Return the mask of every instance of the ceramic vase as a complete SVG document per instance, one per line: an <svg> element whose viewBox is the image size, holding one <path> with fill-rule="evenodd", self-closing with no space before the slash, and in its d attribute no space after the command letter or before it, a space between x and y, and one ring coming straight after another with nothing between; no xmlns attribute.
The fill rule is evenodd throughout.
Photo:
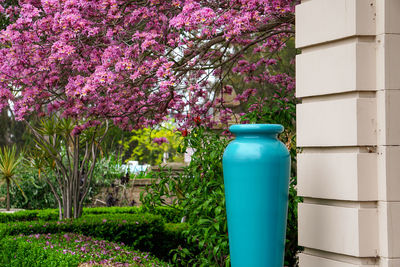
<svg viewBox="0 0 400 267"><path fill-rule="evenodd" d="M288 200L289 174L290 170L290 155L285 145L277 139L277 135L283 131L283 126L275 124L247 124L245 125L232 125L229 130L235 135L235 139L228 145L224 153L223 160L224 183L225 187L230 253L232 267L283 267L284 254Z"/></svg>

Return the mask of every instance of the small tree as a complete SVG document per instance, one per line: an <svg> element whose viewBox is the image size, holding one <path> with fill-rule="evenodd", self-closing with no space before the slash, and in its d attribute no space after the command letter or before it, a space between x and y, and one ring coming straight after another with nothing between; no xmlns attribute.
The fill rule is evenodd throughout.
<svg viewBox="0 0 400 267"><path fill-rule="evenodd" d="M183 157L177 153L178 148L183 140L180 134L176 130L172 122L170 122L154 129L150 128L145 128L131 131L131 136L126 142L122 143L125 150L124 154L124 159L129 160L136 160L143 164L150 164L154 166L161 164L163 160L163 156L165 152L169 153L171 161L183 161Z"/></svg>
<svg viewBox="0 0 400 267"><path fill-rule="evenodd" d="M87 122L95 125L79 133L76 132L76 123L71 119L63 119L54 115L50 118L41 120L36 127L32 127L29 123L28 125L35 137L36 145L31 154L31 161L36 168L38 168L43 178L49 185L58 203L59 213L59 218L77 218L81 216L84 201L89 191L98 154L100 149L99 145L103 139L108 129L107 121L104 128L100 122ZM51 180L46 171L53 169L57 174L55 180Z"/></svg>
<svg viewBox="0 0 400 267"><path fill-rule="evenodd" d="M17 170L18 165L22 162L22 157L17 154L15 144L10 148L6 147L0 148L0 183L2 184L6 183L7 189L6 208L8 212L10 209L10 187L11 183L16 184L19 189L22 193L25 198L26 198L25 194L16 180L15 177Z"/></svg>

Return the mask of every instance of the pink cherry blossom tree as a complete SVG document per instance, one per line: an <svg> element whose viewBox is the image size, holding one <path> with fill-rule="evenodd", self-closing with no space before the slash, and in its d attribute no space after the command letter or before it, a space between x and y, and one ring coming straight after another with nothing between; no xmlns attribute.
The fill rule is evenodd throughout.
<svg viewBox="0 0 400 267"><path fill-rule="evenodd" d="M224 123L231 117L232 111L224 106L223 100L214 98L221 93L228 93L236 86L227 78L234 74L240 74L247 84L271 83L287 90L294 90L294 79L290 75L274 71L277 60L274 56L293 35L295 0L89 0L20 0L18 6L4 6L1 10L12 24L0 32L0 109L10 106L18 120L25 120L28 115L49 116L53 114L73 120L76 124L70 136L79 136L85 129L95 127L108 119L124 129L153 126L171 117L184 127L193 122L192 118L201 118L201 122L209 125L216 122L211 118L216 109L220 109L220 120ZM238 100L244 101L255 92L255 88L249 87L237 96ZM251 53L257 56L244 57Z"/></svg>
<svg viewBox="0 0 400 267"><path fill-rule="evenodd" d="M167 1L151 0L147 1L87 0L21 0L18 7L10 7L4 11L14 22L0 33L0 108L7 106L11 100L17 118L22 120L27 114L36 113L40 115L57 112L66 117L85 120L109 118L122 127L127 128L155 125L170 115L181 121L186 121L185 109L189 106L193 116L201 115L207 121L211 115L208 110L214 105L214 92L223 90L227 84L225 77L229 72L238 72L258 82L276 82L292 84L291 78L271 73L268 67L276 63L274 59L262 58L252 63L240 57L250 49L255 53L273 52L282 48L288 38L293 34L295 0L235 0L213 1L177 0ZM262 70L256 78L252 74L257 68ZM249 91L238 98L249 96ZM84 122L82 129L87 127Z"/></svg>

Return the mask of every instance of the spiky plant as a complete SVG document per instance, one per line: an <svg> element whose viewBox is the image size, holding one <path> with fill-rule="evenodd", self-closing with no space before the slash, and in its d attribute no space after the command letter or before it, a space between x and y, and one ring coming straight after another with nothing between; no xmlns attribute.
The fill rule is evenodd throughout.
<svg viewBox="0 0 400 267"><path fill-rule="evenodd" d="M16 146L14 145L10 148L6 147L0 148L0 185L6 184L7 188L6 208L8 212L10 209L10 187L11 183L16 184L19 189L22 193L25 198L27 198L25 194L18 183L15 177L18 165L21 163L22 159L16 152Z"/></svg>

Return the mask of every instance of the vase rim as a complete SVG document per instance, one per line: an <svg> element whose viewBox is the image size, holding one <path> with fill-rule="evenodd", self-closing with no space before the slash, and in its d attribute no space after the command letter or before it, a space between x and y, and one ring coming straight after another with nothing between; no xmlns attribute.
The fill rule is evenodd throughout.
<svg viewBox="0 0 400 267"><path fill-rule="evenodd" d="M278 124L237 124L229 127L230 132L234 134L277 134L283 132L284 128L282 125Z"/></svg>

